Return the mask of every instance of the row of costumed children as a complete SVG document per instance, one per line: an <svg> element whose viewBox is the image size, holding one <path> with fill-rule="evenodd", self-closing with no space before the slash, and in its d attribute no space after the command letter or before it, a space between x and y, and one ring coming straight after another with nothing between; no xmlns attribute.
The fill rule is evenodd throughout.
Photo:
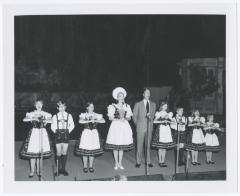
<svg viewBox="0 0 240 196"><path fill-rule="evenodd" d="M172 112L168 112L168 102L162 102L159 109L155 114L153 121L156 126L152 139L151 146L158 149L158 163L160 167L166 167L165 158L167 150L172 149L176 149L177 144L179 144L179 165L184 165L184 150L191 150L192 160L192 165L199 165L198 158L198 151L206 150L206 164L214 164L212 157L212 152L216 152L220 150L218 135L221 131L219 124L214 121L214 115L208 115L207 120L199 114L199 110L194 110L191 116L187 117L184 116L182 107L178 107L174 116ZM134 149L133 140L133 136L131 127L129 123L133 114L130 106L122 100L117 104L111 104L108 108L108 116L112 122L110 126L104 148L101 144L99 134L97 127L97 123L105 123L103 115L94 112L94 104L90 102L86 104L86 112L79 114L79 123L85 126L75 148L75 154L83 157L83 172L94 172L93 164L94 157L104 153L103 149L109 150L113 150L114 157L116 163L114 169L124 169L122 162L123 151L128 151ZM69 135L75 127L73 119L71 114L65 111L66 107L65 103L59 102L57 107L59 112L53 116L49 113L42 111L43 103L40 99L35 102L35 111L26 114L24 121L32 123L32 128L29 133L20 154L25 157L30 159L31 172L28 177L33 177L36 168L36 173L39 174L40 167L38 162L40 153L45 158L49 158L53 153L48 134L46 130L46 125L51 122L51 129L55 134L56 156L58 163L59 170L58 174L68 175L66 168L67 154L69 139ZM41 140L38 138L40 137L39 130L41 130Z"/></svg>

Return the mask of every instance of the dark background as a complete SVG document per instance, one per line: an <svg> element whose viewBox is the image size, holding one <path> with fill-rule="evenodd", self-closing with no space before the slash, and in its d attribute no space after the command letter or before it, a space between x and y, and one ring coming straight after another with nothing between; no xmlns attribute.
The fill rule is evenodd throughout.
<svg viewBox="0 0 240 196"><path fill-rule="evenodd" d="M85 102L95 98L96 110L102 113L106 112L106 106L112 102L111 93L116 86L123 86L129 92L128 101L131 105L140 98L142 86L171 86L175 88L182 88L177 64L182 58L219 57L225 57L225 15L80 15L51 16L15 16L15 123L15 140L21 140L25 138L29 128L22 120L26 112L33 110L32 101L32 92L42 93L46 103L44 109L52 113L56 113L56 106L48 105L56 99L50 99L52 93L58 93L61 100L62 93L67 92L76 96L77 100L83 100L78 102L69 101L69 111L74 113L74 119L77 125L79 113L83 111ZM78 137L80 128L78 124L73 133L73 138ZM107 123L100 136L105 137L109 123ZM102 97L107 96L98 106L99 101L96 97ZM29 93L25 97L21 98L24 93Z"/></svg>

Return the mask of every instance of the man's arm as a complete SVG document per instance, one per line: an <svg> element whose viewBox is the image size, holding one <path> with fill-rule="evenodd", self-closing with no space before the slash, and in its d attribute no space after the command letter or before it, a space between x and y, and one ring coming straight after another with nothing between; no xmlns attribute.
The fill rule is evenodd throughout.
<svg viewBox="0 0 240 196"><path fill-rule="evenodd" d="M138 105L138 104L137 102L134 106L133 113L133 120L136 126L137 123L138 115L139 110Z"/></svg>
<svg viewBox="0 0 240 196"><path fill-rule="evenodd" d="M151 118L154 119L156 111L156 105L153 101L152 103L153 107L153 111L152 109L153 113L151 114Z"/></svg>

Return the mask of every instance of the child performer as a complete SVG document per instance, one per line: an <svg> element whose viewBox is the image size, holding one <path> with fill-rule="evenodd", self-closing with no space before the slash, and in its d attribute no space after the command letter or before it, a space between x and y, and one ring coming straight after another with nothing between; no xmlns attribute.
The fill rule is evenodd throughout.
<svg viewBox="0 0 240 196"><path fill-rule="evenodd" d="M209 164L213 164L216 162L212 161L212 152L218 152L220 150L220 146L217 134L217 132L221 131L220 127L219 129L219 124L214 122L214 115L208 115L207 120L206 127L205 125L204 129L206 133L205 137L206 149L206 159L207 157L206 163Z"/></svg>
<svg viewBox="0 0 240 196"><path fill-rule="evenodd" d="M171 124L171 127L173 131L173 137L176 144L178 144L178 136L179 138L179 160L178 165L180 166L184 165L184 144L186 140L186 131L185 133L187 122L187 118L184 116L183 115L184 110L183 107L177 107L176 114L175 118L174 116L172 120L174 122L176 122ZM177 150L175 150L175 155L177 152Z"/></svg>
<svg viewBox="0 0 240 196"><path fill-rule="evenodd" d="M56 158L58 170L57 174L63 174L64 176L68 176L68 173L65 168L66 167L67 155L68 146L69 140L69 135L75 127L72 115L65 111L66 109L66 104L60 101L57 104L57 108L59 112L53 116L51 128L55 135L56 152L57 156Z"/></svg>
<svg viewBox="0 0 240 196"><path fill-rule="evenodd" d="M199 110L195 109L192 113L192 116L188 118L189 134L188 132L185 146L186 151L187 150L191 150L192 156L192 165L200 165L200 163L198 161L198 151L204 150L205 148L205 141L202 129L205 123L205 118L200 116L200 114Z"/></svg>
<svg viewBox="0 0 240 196"><path fill-rule="evenodd" d="M175 144L173 140L171 131L170 124L172 121L173 112L167 112L168 106L167 102L162 102L160 106L160 108L159 112L156 112L155 116L154 123L159 124L155 132L155 134L152 143L152 147L158 148L159 162L159 166L162 167L167 167L167 165L165 162L166 151L167 149L171 149L175 147Z"/></svg>
<svg viewBox="0 0 240 196"><path fill-rule="evenodd" d="M40 165L40 158L48 158L52 155L52 151L48 134L46 130L46 124L51 123L51 119L52 115L42 110L43 105L43 101L41 100L36 100L35 103L35 108L37 109L32 112L28 113L26 113L26 117L22 120L25 122L31 122L32 124L32 128L29 133L22 150L20 154L22 156L30 159L30 163L31 171L29 175L30 178L34 177L35 165L37 169L37 175L40 176L41 174L40 172L42 168L42 165Z"/></svg>
<svg viewBox="0 0 240 196"><path fill-rule="evenodd" d="M101 147L99 134L97 128L97 124L100 123L105 123L105 121L102 114L98 114L94 112L94 105L92 102L88 102L86 106L86 111L85 113L81 113L79 117L80 117L79 123L84 125L84 129L80 138L80 140L79 144L75 150L75 153L83 157L83 161L84 167L83 169L84 173L90 172L94 172L93 164L94 160L94 156L100 155L103 154L103 148ZM89 165L88 167L88 163L89 161Z"/></svg>

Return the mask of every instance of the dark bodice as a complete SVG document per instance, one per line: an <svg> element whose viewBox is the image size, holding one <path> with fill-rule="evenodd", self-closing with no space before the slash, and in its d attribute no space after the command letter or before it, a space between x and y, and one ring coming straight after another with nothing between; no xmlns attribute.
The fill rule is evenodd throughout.
<svg viewBox="0 0 240 196"><path fill-rule="evenodd" d="M217 130L215 129L209 129L205 130L207 132L205 133L213 134L217 132Z"/></svg>
<svg viewBox="0 0 240 196"><path fill-rule="evenodd" d="M160 125L164 125L165 126L170 125L170 119L168 118L164 118L160 117L159 120L162 121L166 120L169 121L165 123L161 123Z"/></svg>
<svg viewBox="0 0 240 196"><path fill-rule="evenodd" d="M97 123L91 123L93 122L84 124L84 128L87 129L94 130L92 129L97 129Z"/></svg>
<svg viewBox="0 0 240 196"><path fill-rule="evenodd" d="M32 123L32 127L35 128L45 128L45 126L43 122L35 121L30 122Z"/></svg>
<svg viewBox="0 0 240 196"><path fill-rule="evenodd" d="M201 129L203 127L199 126L192 126L192 129ZM192 122L192 124L199 123L199 121L196 121L196 120ZM200 124L202 124L201 122Z"/></svg>
<svg viewBox="0 0 240 196"><path fill-rule="evenodd" d="M114 106L115 108L114 118L119 119L120 119L120 112L118 108ZM125 111L124 114L124 118L126 118L127 111Z"/></svg>

